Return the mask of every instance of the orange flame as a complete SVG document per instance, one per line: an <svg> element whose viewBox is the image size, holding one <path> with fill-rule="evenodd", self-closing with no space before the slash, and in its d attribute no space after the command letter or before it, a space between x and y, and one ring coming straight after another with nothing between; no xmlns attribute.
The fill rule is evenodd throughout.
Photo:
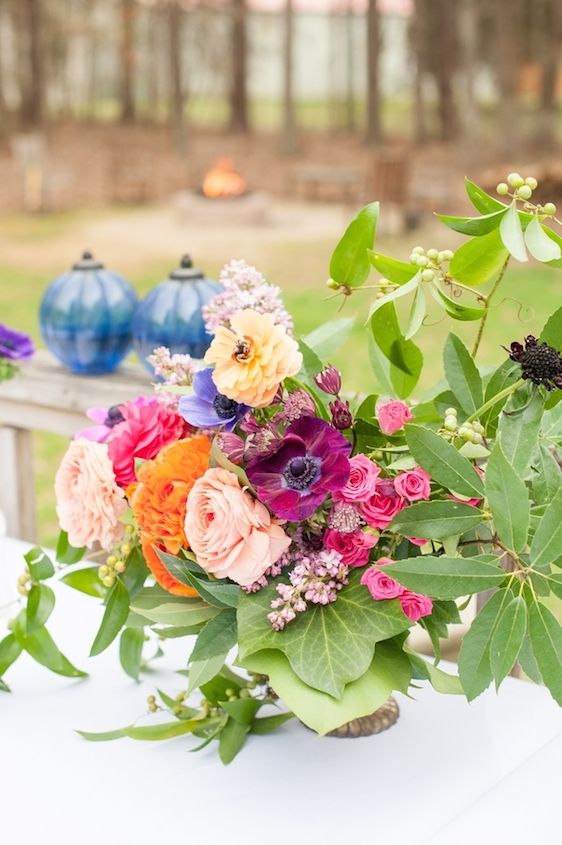
<svg viewBox="0 0 562 845"><path fill-rule="evenodd" d="M208 198L234 197L239 196L245 193L247 189L246 183L242 176L235 170L233 160L227 157L221 157L216 162L209 170L205 176L202 187L203 194Z"/></svg>

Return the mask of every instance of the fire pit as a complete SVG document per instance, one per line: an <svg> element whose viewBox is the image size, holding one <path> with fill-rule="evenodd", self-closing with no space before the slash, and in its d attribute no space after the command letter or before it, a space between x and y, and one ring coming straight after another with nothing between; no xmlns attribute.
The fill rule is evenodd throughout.
<svg viewBox="0 0 562 845"><path fill-rule="evenodd" d="M221 156L206 173L199 190L191 191L183 191L175 195L174 201L178 214L183 221L195 222L203 224L238 225L267 223L270 204L268 194L249 190L245 179L236 171L232 159Z"/></svg>

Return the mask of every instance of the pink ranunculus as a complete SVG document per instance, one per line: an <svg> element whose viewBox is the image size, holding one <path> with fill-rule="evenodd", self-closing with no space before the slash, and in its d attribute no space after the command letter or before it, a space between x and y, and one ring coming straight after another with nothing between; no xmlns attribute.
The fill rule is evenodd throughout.
<svg viewBox="0 0 562 845"><path fill-rule="evenodd" d="M420 467L416 467L415 469L403 472L394 479L394 485L397 493L410 501L415 501L430 498L430 477L428 473Z"/></svg>
<svg viewBox="0 0 562 845"><path fill-rule="evenodd" d="M392 578L384 573L379 567L393 562L391 559L383 557L376 561L375 566L371 567L364 572L361 578L361 583L367 587L373 599L378 600L386 600L400 597L404 592L404 588Z"/></svg>
<svg viewBox="0 0 562 845"><path fill-rule="evenodd" d="M185 526L185 534L200 566L208 572L219 578L228 578L243 586L249 586L259 579L269 567L273 565L289 547L291 541L279 523L273 519L265 506L241 488L236 475L221 468L210 468L193 486L188 496Z"/></svg>
<svg viewBox="0 0 562 845"><path fill-rule="evenodd" d="M404 506L404 501L402 497L398 495L394 487L392 480L386 479L378 482L374 493L366 500L360 503L360 510L365 520L369 526L382 530L386 528L392 521L396 515Z"/></svg>
<svg viewBox="0 0 562 845"><path fill-rule="evenodd" d="M391 401L379 404L376 409L376 415L381 431L387 435L392 435L413 419L413 416L408 407L404 402L397 400L391 400Z"/></svg>
<svg viewBox="0 0 562 845"><path fill-rule="evenodd" d="M466 498L453 494L449 494L448 498L454 501L474 507L478 507L483 498L480 497ZM482 480L484 479L484 471L478 466L472 467Z"/></svg>
<svg viewBox="0 0 562 845"><path fill-rule="evenodd" d="M341 490L334 494L334 499L342 501L353 502L360 502L365 500L375 492L377 479L381 471L379 467L363 454L358 454L350 459L350 474L348 480Z"/></svg>
<svg viewBox="0 0 562 845"><path fill-rule="evenodd" d="M406 616L414 622L417 622L420 618L431 614L433 607L432 601L429 597L406 590L399 596L402 610Z"/></svg>
<svg viewBox="0 0 562 845"><path fill-rule="evenodd" d="M91 547L96 541L105 549L110 549L123 538L124 526L120 518L127 508L124 492L117 484L107 445L84 439L72 441L58 469L55 480L55 492L57 504L57 513L61 528L67 532L70 544L78 548L85 546Z"/></svg>
<svg viewBox="0 0 562 845"><path fill-rule="evenodd" d="M175 410L157 398L153 398L142 404L125 403L121 408L124 419L108 437L109 456L112 460L118 485L125 488L136 480L135 459L151 460L156 457L163 447L182 438L186 432L187 428L185 421Z"/></svg>
<svg viewBox="0 0 562 845"><path fill-rule="evenodd" d="M112 434L115 434L118 427L124 422L125 418L124 414L129 406L136 406L141 407L154 401L154 397L139 396L134 400L117 405L108 408L96 406L87 409L86 416L96 424L83 429L79 431L75 434L74 439L79 439L83 438L99 442L106 442Z"/></svg>
<svg viewBox="0 0 562 845"><path fill-rule="evenodd" d="M338 552L342 557L343 563L348 566L359 567L366 565L368 563L370 551L377 543L379 538L378 533L374 534L370 532L360 530L346 533L342 533L333 529L329 529L325 532L323 542L326 549Z"/></svg>

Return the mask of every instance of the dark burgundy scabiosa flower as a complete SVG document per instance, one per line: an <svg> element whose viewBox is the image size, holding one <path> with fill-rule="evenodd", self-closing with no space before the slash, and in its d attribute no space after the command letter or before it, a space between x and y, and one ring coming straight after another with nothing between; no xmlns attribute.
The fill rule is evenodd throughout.
<svg viewBox="0 0 562 845"><path fill-rule="evenodd" d="M257 457L248 463L247 474L259 497L277 517L292 521L301 521L311 516L328 495L341 489L349 477L351 444L327 422L311 416L305 416L292 423L287 429L284 438L266 455Z"/></svg>
<svg viewBox="0 0 562 845"><path fill-rule="evenodd" d="M523 379L527 379L538 385L543 385L547 390L562 389L562 357L558 350L544 342L537 340L534 336L530 335L524 339L524 345L517 342L510 343L509 357L520 365Z"/></svg>
<svg viewBox="0 0 562 845"><path fill-rule="evenodd" d="M35 349L31 338L25 334L16 331L11 329L4 324L0 324L0 358L5 358L11 361L23 361L28 360L33 356Z"/></svg>

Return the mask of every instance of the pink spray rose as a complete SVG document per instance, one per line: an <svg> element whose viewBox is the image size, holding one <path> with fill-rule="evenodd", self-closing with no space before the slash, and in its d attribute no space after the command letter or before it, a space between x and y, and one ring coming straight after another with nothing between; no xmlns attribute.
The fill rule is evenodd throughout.
<svg viewBox="0 0 562 845"><path fill-rule="evenodd" d="M378 533L374 534L367 531L360 530L352 532L342 533L333 529L328 529L324 535L324 547L328 550L332 550L337 552L341 555L343 563L348 566L361 567L368 563L370 550L378 543Z"/></svg>
<svg viewBox="0 0 562 845"><path fill-rule="evenodd" d="M430 495L430 476L421 467L417 467L413 470L403 472L394 479L394 484L396 492L402 497L411 501L415 501L423 499L429 499Z"/></svg>
<svg viewBox="0 0 562 845"><path fill-rule="evenodd" d="M379 567L393 562L390 558L382 557L376 561L376 565L366 570L361 577L361 583L367 587L373 599L378 600L383 600L396 598L401 596L404 592L404 588L392 578L384 573Z"/></svg>
<svg viewBox="0 0 562 845"><path fill-rule="evenodd" d="M379 425L382 432L387 435L392 435L413 419L413 417L408 407L404 402L397 400L392 400L385 403L379 404L376 409L376 414Z"/></svg>
<svg viewBox="0 0 562 845"><path fill-rule="evenodd" d="M386 528L392 521L396 515L404 506L404 500L397 494L392 479L378 480L374 494L360 504L360 510L368 525L381 530Z"/></svg>
<svg viewBox="0 0 562 845"><path fill-rule="evenodd" d="M57 503L57 513L61 528L67 532L70 544L78 548L85 546L91 547L96 541L105 549L109 549L123 538L124 526L120 519L127 507L123 490L117 485L112 464L109 458L107 445L84 439L72 441L58 469L55 480L55 491Z"/></svg>
<svg viewBox="0 0 562 845"><path fill-rule="evenodd" d="M420 618L431 614L433 606L432 600L429 597L406 590L404 590L400 596L400 601L402 610L406 616L414 622L418 622Z"/></svg>
<svg viewBox="0 0 562 845"><path fill-rule="evenodd" d="M360 502L365 500L375 492L376 482L381 469L363 454L358 454L350 459L350 474L348 480L341 490L334 494L334 499L350 502Z"/></svg>
<svg viewBox="0 0 562 845"><path fill-rule="evenodd" d="M266 507L241 488L235 474L221 468L210 468L193 486L188 496L185 526L185 534L200 566L218 578L228 578L243 586L249 586L259 579L269 567L273 565L289 547L291 541L282 528L270 515Z"/></svg>

